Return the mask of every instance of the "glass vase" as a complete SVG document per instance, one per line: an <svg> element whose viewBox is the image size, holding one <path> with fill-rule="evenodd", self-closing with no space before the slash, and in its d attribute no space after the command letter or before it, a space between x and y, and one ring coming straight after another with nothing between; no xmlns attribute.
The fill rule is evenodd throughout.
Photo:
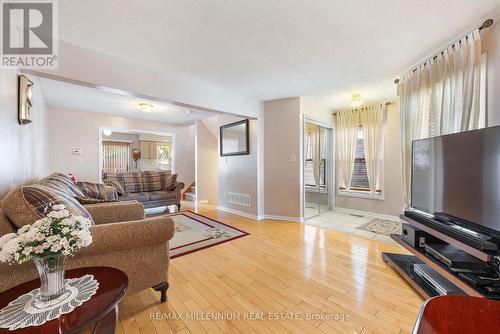
<svg viewBox="0 0 500 334"><path fill-rule="evenodd" d="M66 257L62 255L54 255L46 257L36 258L33 259L40 277L41 285L39 295L36 301L43 302L47 302L55 299L61 296L66 291L65 280L65 271L64 266Z"/></svg>

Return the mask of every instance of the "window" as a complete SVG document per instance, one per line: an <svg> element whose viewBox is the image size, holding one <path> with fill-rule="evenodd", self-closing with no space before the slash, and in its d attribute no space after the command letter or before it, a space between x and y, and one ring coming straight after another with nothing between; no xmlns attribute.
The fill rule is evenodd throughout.
<svg viewBox="0 0 500 334"><path fill-rule="evenodd" d="M121 172L130 170L130 143L125 142L102 141L103 153L103 172Z"/></svg>
<svg viewBox="0 0 500 334"><path fill-rule="evenodd" d="M370 186L367 173L365 157L364 148L364 139L363 130L360 128L357 133L357 137L355 151L355 155L353 171L351 182L351 186L348 191L359 192L370 192ZM381 192L381 189L377 189L376 191L380 196ZM345 194L346 192L345 188L341 187L340 188Z"/></svg>
<svg viewBox="0 0 500 334"><path fill-rule="evenodd" d="M365 157L364 150L364 143L363 132L360 128L357 134L357 138L355 152L355 156L353 172L350 190L369 191L370 188L367 174Z"/></svg>

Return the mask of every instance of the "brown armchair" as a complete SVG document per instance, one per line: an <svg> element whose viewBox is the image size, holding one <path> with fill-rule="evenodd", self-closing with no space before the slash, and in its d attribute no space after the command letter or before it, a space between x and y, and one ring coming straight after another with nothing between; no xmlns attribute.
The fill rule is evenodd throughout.
<svg viewBox="0 0 500 334"><path fill-rule="evenodd" d="M128 274L129 282L128 292L136 292L151 287L161 292L161 302L166 301L166 292L168 288L169 250L169 241L174 235L174 224L170 218L162 217L144 218L144 206L140 203L132 201L87 205L85 207L91 215L96 225L91 227L93 241L91 245L83 249L73 257L69 258L66 263L66 269L93 266L107 266L117 268ZM37 277L36 269L33 263L11 265L0 263L0 292ZM17 231L15 227L0 210L0 235Z"/></svg>

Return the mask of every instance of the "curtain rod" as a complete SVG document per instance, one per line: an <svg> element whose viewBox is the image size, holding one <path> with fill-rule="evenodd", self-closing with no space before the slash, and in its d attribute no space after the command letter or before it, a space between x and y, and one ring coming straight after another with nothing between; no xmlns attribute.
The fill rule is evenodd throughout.
<svg viewBox="0 0 500 334"><path fill-rule="evenodd" d="M368 104L364 106L353 108L348 108L348 110L360 110L366 107L379 105L384 104L382 105L388 106L392 104L391 100L386 102L376 103L372 104ZM332 112L334 116L338 113L344 111L342 110L335 110L337 111L332 111Z"/></svg>
<svg viewBox="0 0 500 334"><path fill-rule="evenodd" d="M487 20L482 23L482 25L477 29L480 31L491 26L493 24L494 20L492 19L487 19ZM443 55L444 53L444 51L442 51L433 57L432 58L433 60L437 59L438 55ZM397 84L401 81L399 79L395 79L393 83ZM452 49L454 47L456 43L460 43L460 41L456 42L451 45ZM417 70L417 68L414 68L412 72L418 71ZM423 65L424 66L428 63L424 62ZM467 38L467 37L468 36L464 37Z"/></svg>

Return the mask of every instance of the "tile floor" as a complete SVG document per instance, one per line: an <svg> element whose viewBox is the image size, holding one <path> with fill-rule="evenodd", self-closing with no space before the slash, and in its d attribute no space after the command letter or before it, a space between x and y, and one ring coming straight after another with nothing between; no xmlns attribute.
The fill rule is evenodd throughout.
<svg viewBox="0 0 500 334"><path fill-rule="evenodd" d="M338 231L351 234L362 238L375 240L394 245L398 244L388 236L381 234L358 229L358 227L368 222L372 219L377 217L366 215L361 217L346 213L334 211L330 211L306 220L305 223L316 227Z"/></svg>

